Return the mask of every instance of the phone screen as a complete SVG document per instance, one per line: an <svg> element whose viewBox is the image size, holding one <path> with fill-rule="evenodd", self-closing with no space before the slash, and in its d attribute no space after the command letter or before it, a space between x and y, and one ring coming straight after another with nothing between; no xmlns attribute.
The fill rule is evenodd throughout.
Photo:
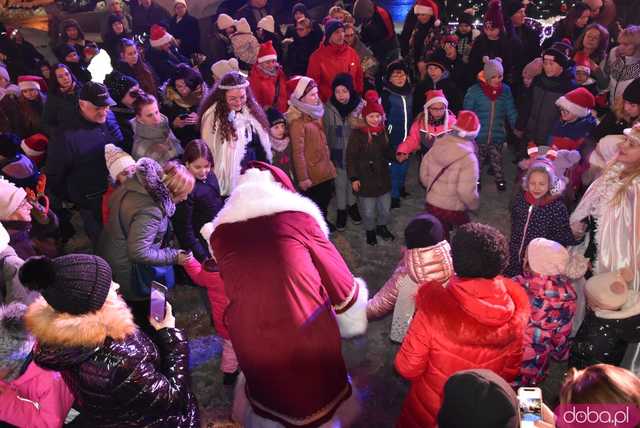
<svg viewBox="0 0 640 428"><path fill-rule="evenodd" d="M165 319L166 313L166 298L167 288L163 285L155 281L151 282L150 307L150 316L154 318L157 321L161 321Z"/></svg>
<svg viewBox="0 0 640 428"><path fill-rule="evenodd" d="M521 427L533 427L534 422L542 419L542 401L541 397L523 396L518 396L519 402L521 421Z"/></svg>

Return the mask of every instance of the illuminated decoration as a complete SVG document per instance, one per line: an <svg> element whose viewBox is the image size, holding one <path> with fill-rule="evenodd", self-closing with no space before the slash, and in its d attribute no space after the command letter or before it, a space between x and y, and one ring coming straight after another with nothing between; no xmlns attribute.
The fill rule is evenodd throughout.
<svg viewBox="0 0 640 428"><path fill-rule="evenodd" d="M107 52L102 48L97 55L91 59L91 61L87 68L91 74L92 78L91 80L98 83L103 83L106 76L113 71L111 63L111 59Z"/></svg>
<svg viewBox="0 0 640 428"><path fill-rule="evenodd" d="M525 18L525 24L539 31L542 36L540 43L542 46L542 43L553 35L555 29L554 25L560 20L564 18L562 15L543 19L536 19L528 17ZM449 21L447 25L449 32L454 33L458 25L458 21ZM476 19L473 24L474 28L481 29L482 27L482 21Z"/></svg>

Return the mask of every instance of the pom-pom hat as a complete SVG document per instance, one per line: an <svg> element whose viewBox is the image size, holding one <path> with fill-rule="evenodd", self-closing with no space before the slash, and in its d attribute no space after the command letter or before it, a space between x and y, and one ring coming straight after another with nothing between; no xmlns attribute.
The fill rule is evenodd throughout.
<svg viewBox="0 0 640 428"><path fill-rule="evenodd" d="M103 306L111 286L112 278L112 270L106 261L97 256L85 254L71 254L51 259L44 257L30 257L19 270L19 279L24 285L33 290L40 292L46 301L55 311L77 315L89 313L99 310Z"/></svg>
<svg viewBox="0 0 640 428"><path fill-rule="evenodd" d="M126 152L113 144L107 144L105 147L105 160L107 168L111 177L114 182L117 180L117 176L126 169L136 164L134 159Z"/></svg>
<svg viewBox="0 0 640 428"><path fill-rule="evenodd" d="M501 4L500 0L491 0L489 4L486 12L484 16L484 20L485 24L490 23L493 28L504 30L504 19L502 11Z"/></svg>
<svg viewBox="0 0 640 428"><path fill-rule="evenodd" d="M569 92L556 100L555 104L560 108L566 110L580 118L590 115L593 108L595 108L595 98L591 92L584 87L580 87Z"/></svg>
<svg viewBox="0 0 640 428"><path fill-rule="evenodd" d="M157 24L151 25L150 34L150 45L157 48L165 45L173 40L173 36L167 32L166 28Z"/></svg>
<svg viewBox="0 0 640 428"><path fill-rule="evenodd" d="M257 57L257 63L261 63L272 60L277 60L277 54L275 49L271 40L269 40L266 42L261 44L259 50Z"/></svg>
<svg viewBox="0 0 640 428"><path fill-rule="evenodd" d="M370 114L375 113L379 113L380 115L384 115L384 110L379 100L380 100L379 94L374 90L367 90L364 96L365 105L362 111L363 119Z"/></svg>
<svg viewBox="0 0 640 428"><path fill-rule="evenodd" d="M435 1L431 0L417 0L413 10L416 15L423 14L430 15L434 17L434 26L438 26L442 23L439 19L439 8Z"/></svg>

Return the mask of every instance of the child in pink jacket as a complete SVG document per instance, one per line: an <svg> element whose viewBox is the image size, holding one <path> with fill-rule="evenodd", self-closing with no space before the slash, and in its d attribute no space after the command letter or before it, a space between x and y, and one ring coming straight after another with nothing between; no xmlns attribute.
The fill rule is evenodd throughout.
<svg viewBox="0 0 640 428"><path fill-rule="evenodd" d="M229 332L224 322L224 314L229 302L224 290L224 284L218 270L215 260L211 259L207 260L202 263L198 262L193 256L185 261L183 267L193 282L197 285L206 288L212 312L212 319L215 328L218 334L223 340L223 347L221 361L221 369L224 375L223 382L226 385L233 385L239 373L237 359L231 343Z"/></svg>
<svg viewBox="0 0 640 428"><path fill-rule="evenodd" d="M2 340L0 344L0 422L5 422L18 427L39 428L57 428L62 426L74 400L73 396L59 372L45 370L30 361L28 357L34 344L34 339L26 330L23 323L23 317L28 307L19 302L14 302L6 306L0 306L0 336Z"/></svg>

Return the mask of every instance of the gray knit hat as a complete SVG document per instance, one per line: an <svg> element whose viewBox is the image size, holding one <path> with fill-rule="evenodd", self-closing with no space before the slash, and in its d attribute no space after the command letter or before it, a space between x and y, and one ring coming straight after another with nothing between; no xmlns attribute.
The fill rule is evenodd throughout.
<svg viewBox="0 0 640 428"><path fill-rule="evenodd" d="M26 287L40 292L49 305L56 311L77 315L85 314L99 310L103 305L111 286L112 278L112 270L106 261L97 256L85 254L71 254L51 259L44 257L30 257L19 270L19 279Z"/></svg>
<svg viewBox="0 0 640 428"><path fill-rule="evenodd" d="M10 304L5 306L0 306L0 371L8 370L8 374L3 380L10 381L18 377L26 359L32 350L35 340L28 332L24 324L24 316L28 307L21 302L15 301Z"/></svg>
<svg viewBox="0 0 640 428"><path fill-rule="evenodd" d="M502 59L498 57L491 59L488 56L483 57L484 66L483 70L485 79L488 82L492 78L498 75L504 75L504 71L502 63Z"/></svg>

